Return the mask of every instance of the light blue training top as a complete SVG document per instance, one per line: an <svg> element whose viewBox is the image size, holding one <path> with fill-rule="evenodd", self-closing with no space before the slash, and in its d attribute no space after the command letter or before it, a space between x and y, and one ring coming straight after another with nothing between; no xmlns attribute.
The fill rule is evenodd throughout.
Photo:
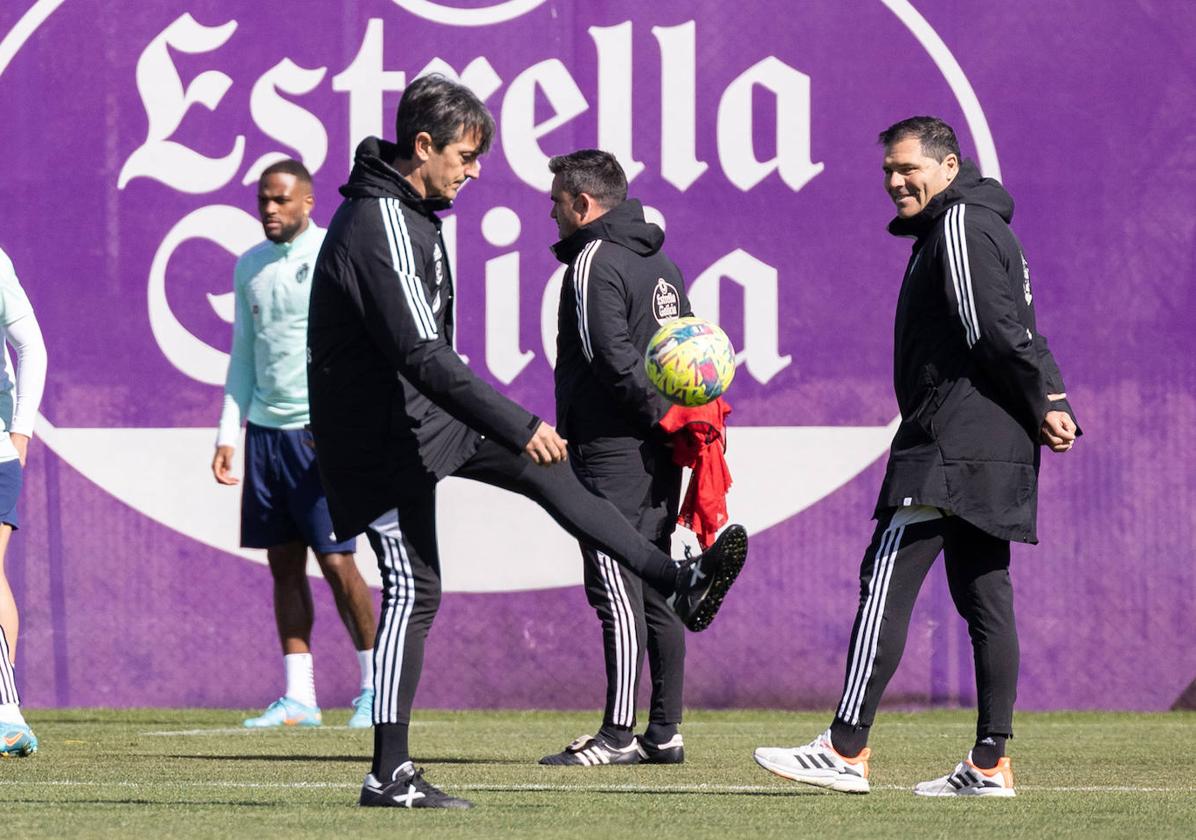
<svg viewBox="0 0 1196 840"><path fill-rule="evenodd" d="M237 445L243 418L262 427L281 429L301 428L309 422L309 410L306 367L306 339L311 280L325 231L312 222L292 242L279 244L266 240L246 252L237 261L234 273L235 310L233 342L216 445Z"/></svg>

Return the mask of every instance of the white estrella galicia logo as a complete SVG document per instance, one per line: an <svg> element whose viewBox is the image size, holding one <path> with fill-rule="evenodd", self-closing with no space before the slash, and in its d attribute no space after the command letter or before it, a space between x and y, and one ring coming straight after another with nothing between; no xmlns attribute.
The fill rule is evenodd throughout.
<svg viewBox="0 0 1196 840"><path fill-rule="evenodd" d="M307 280L310 273L310 264L304 262L296 272L295 277L296 282L300 284L304 283Z"/></svg>
<svg viewBox="0 0 1196 840"><path fill-rule="evenodd" d="M653 294L653 314L657 322L661 324L679 317L679 296L676 288L662 278L658 278Z"/></svg>
<svg viewBox="0 0 1196 840"><path fill-rule="evenodd" d="M437 243L434 247L434 263L435 283L438 287L443 281L443 255L440 245Z"/></svg>

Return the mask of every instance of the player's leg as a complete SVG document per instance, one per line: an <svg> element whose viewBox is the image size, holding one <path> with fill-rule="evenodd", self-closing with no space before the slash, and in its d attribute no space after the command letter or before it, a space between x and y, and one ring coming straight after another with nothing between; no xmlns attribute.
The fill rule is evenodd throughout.
<svg viewBox="0 0 1196 840"><path fill-rule="evenodd" d="M265 548L272 581L274 615L283 657L286 686L283 696L269 706L264 714L243 721L248 728L304 725L320 725L321 717L315 696L310 637L313 615L310 587L306 573L307 547L290 511L288 478L285 471L286 431L247 423L241 513L241 544L246 548Z"/></svg>
<svg viewBox="0 0 1196 840"><path fill-rule="evenodd" d="M352 703L353 712L347 724L352 728L367 728L372 726L372 709L374 697L374 640L376 633L373 600L368 588L357 567L354 553L337 552L325 553L316 552L323 575L330 587L340 616L356 649L360 679L357 693Z"/></svg>
<svg viewBox="0 0 1196 840"><path fill-rule="evenodd" d="M967 622L973 647L977 688L978 715L976 740L969 754L947 776L917 785L914 792L928 796L1014 796L1011 762L1005 755L1006 740L1012 736L1012 724L1020 657L1013 603L1012 583L1009 575L1010 549L1008 542L985 533L963 520L952 518L946 537L944 555L950 590L957 609Z"/></svg>
<svg viewBox="0 0 1196 840"><path fill-rule="evenodd" d="M435 488L432 484L418 496L402 500L397 508L377 518L365 532L377 556L382 580L382 610L375 643L374 749L370 773L366 776L359 801L361 806L462 808L471 807L467 801L451 797L426 782L411 760L409 734L413 701L422 670L425 640L440 604L441 584L436 528Z"/></svg>
<svg viewBox="0 0 1196 840"><path fill-rule="evenodd" d="M650 676L652 683L649 722L644 734L640 739L642 757L647 763L676 764L684 761L684 749L679 727L682 721L686 646L685 629L679 618L659 593L651 587L641 587L640 591L647 628L647 652ZM666 551L671 543L671 536L665 536L655 542Z"/></svg>
<svg viewBox="0 0 1196 840"><path fill-rule="evenodd" d="M770 771L794 780L844 792L869 792L867 738L884 690L896 670L904 650L910 616L923 580L943 546L943 517L935 508L905 507L883 515L878 522L871 543L862 561L860 575L860 601L851 635L843 694L830 728L808 745L792 748L760 748L755 752L756 761Z"/></svg>
<svg viewBox="0 0 1196 840"><path fill-rule="evenodd" d="M18 610L6 577L5 560L11 535L18 523L16 506L22 483L22 469L17 459L0 462L0 757L32 755L38 749L38 741L22 715L14 670L18 624Z"/></svg>
<svg viewBox="0 0 1196 840"><path fill-rule="evenodd" d="M673 606L691 630L702 630L709 624L742 566L747 552L747 533L739 526L729 526L711 548L692 563L680 566L668 555L637 532L610 502L593 494L583 486L567 463L541 466L495 442L485 439L471 458L453 474L479 481L524 495L541 506L563 528L581 542L595 547L635 573L666 595L674 595Z"/></svg>
<svg viewBox="0 0 1196 840"><path fill-rule="evenodd" d="M285 689L282 697L270 705L262 715L246 719L244 725L250 728L265 728L281 726L319 726L323 721L317 700L314 681L314 667L310 644L314 615L311 590L307 574L307 546L298 540L267 548L267 559L272 579L275 622L282 652L285 677Z"/></svg>
<svg viewBox="0 0 1196 840"><path fill-rule="evenodd" d="M353 703L354 711L349 721L351 727L363 729L372 725L373 682L373 648L376 626L373 599L355 563L356 538L338 540L333 528L315 457L314 441L310 432L304 429L285 431L282 465L290 514L305 542L312 547L324 577L332 592L337 609L357 652L360 676L358 691Z"/></svg>
<svg viewBox="0 0 1196 840"><path fill-rule="evenodd" d="M623 569L606 554L582 545L583 576L587 599L597 614L602 627L603 649L607 687L602 726L596 735L579 737L561 752L542 757L540 764L563 766L597 766L639 763L640 757L634 735L637 696L646 631L642 609L642 580Z"/></svg>
<svg viewBox="0 0 1196 840"><path fill-rule="evenodd" d="M7 523L0 523L0 627L6 635L10 660L15 662L17 642L19 627L19 612L6 575L5 560L7 549L13 530L12 526Z"/></svg>

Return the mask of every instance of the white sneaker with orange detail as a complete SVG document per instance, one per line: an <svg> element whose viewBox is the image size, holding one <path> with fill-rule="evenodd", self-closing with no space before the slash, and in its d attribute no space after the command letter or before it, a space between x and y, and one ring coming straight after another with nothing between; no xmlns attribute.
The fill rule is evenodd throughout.
<svg viewBox="0 0 1196 840"><path fill-rule="evenodd" d="M871 753L870 748L864 748L859 755L851 758L844 757L834 750L829 729L808 745L789 748L756 748L754 755L755 761L765 769L779 776L807 784L847 793L870 793L868 761Z"/></svg>
<svg viewBox="0 0 1196 840"><path fill-rule="evenodd" d="M1011 797L1015 796L1013 775L1009 757L1001 757L995 767L990 769L982 769L973 764L970 751L967 758L956 766L953 772L941 778L917 784L914 789L915 795L931 797L978 796Z"/></svg>

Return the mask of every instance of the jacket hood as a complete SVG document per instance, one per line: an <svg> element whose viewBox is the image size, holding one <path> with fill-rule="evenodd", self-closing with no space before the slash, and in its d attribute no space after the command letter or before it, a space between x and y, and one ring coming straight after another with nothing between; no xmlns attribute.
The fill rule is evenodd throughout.
<svg viewBox="0 0 1196 840"><path fill-rule="evenodd" d="M658 226L645 220L641 203L635 199L629 199L616 206L592 222L580 228L568 237L552 245L553 252L562 263L570 263L587 243L596 240L609 241L622 246L641 256L651 256L662 248L665 237L663 230Z"/></svg>
<svg viewBox="0 0 1196 840"><path fill-rule="evenodd" d="M376 137L368 137L359 144L356 150L354 164L347 183L340 187L340 193L347 198L396 198L428 215L452 207L452 201L445 199L426 199L420 196L407 179L388 163L397 158L396 145Z"/></svg>
<svg viewBox="0 0 1196 840"><path fill-rule="evenodd" d="M932 198L920 213L908 219L896 218L889 223L888 230L893 236L914 236L920 238L932 229L936 219L950 207L959 203L983 206L993 210L1008 224L1013 220L1014 200L997 180L982 176L976 164L968 158L961 163L959 174L948 188Z"/></svg>

